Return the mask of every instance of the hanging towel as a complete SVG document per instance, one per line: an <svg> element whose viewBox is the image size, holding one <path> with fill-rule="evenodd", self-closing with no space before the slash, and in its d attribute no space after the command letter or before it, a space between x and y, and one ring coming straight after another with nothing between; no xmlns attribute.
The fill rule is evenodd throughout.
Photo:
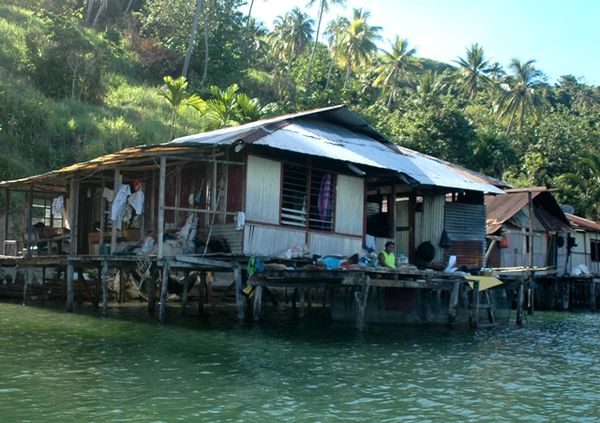
<svg viewBox="0 0 600 423"><path fill-rule="evenodd" d="M139 215L143 213L144 199L144 195L143 191L139 190L130 195L128 202L133 208L136 214Z"/></svg>
<svg viewBox="0 0 600 423"><path fill-rule="evenodd" d="M245 223L245 214L243 211L239 211L236 215L236 224L235 229L238 230L243 230Z"/></svg>
<svg viewBox="0 0 600 423"><path fill-rule="evenodd" d="M61 217L64 209L64 196L60 195L62 196L55 197L53 200L52 205L52 213L54 217Z"/></svg>
<svg viewBox="0 0 600 423"><path fill-rule="evenodd" d="M127 199L131 192L130 188L128 184L123 184L120 188L116 195L112 204L111 213L111 221L117 221L120 215L124 209L127 203Z"/></svg>

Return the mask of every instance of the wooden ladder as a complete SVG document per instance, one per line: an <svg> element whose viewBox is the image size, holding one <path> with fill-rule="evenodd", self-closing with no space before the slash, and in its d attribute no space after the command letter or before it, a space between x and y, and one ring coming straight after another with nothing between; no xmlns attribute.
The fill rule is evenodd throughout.
<svg viewBox="0 0 600 423"><path fill-rule="evenodd" d="M494 305L490 295L489 290L479 291L478 293L479 299L476 303L477 309L476 307L475 314L478 328L492 327L496 325L496 321L494 311ZM485 309L487 312L487 323L485 320L481 323L480 312L481 309Z"/></svg>

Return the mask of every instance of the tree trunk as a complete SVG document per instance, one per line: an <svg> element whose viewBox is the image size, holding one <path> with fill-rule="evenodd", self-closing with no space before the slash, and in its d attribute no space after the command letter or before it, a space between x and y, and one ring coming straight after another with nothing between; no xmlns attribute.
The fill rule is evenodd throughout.
<svg viewBox="0 0 600 423"><path fill-rule="evenodd" d="M254 2L254 0L251 0L247 16L247 24L249 24L251 16L253 6Z"/></svg>
<svg viewBox="0 0 600 423"><path fill-rule="evenodd" d="M188 74L189 66L193 49L196 39L199 21L200 14L202 9L203 1L201 0L196 0L196 6L193 24L187 49L183 67L182 75L187 78Z"/></svg>
<svg viewBox="0 0 600 423"><path fill-rule="evenodd" d="M106 10L108 5L108 0L101 0L101 2L93 22L92 27L96 28L97 25L99 20Z"/></svg>
<svg viewBox="0 0 600 423"><path fill-rule="evenodd" d="M330 61L330 62L327 75L325 87L325 90L327 90L329 85L331 76L332 74L334 59L334 56Z"/></svg>
<svg viewBox="0 0 600 423"><path fill-rule="evenodd" d="M128 4L124 12L124 16L128 15L128 14L130 11L133 4L134 0L129 0Z"/></svg>
<svg viewBox="0 0 600 423"><path fill-rule="evenodd" d="M305 86L307 87L310 81L310 77L312 64L315 56L318 43L320 28L324 11L324 4L326 0L321 0L318 22L315 38L308 65L307 70L305 81Z"/></svg>
<svg viewBox="0 0 600 423"><path fill-rule="evenodd" d="M204 57L204 62L203 73L201 81L202 86L205 82L207 77L209 57L209 46L208 37L207 18L206 14L204 14L203 19L203 24L204 46L204 50L205 48Z"/></svg>
<svg viewBox="0 0 600 423"><path fill-rule="evenodd" d="M85 24L88 25L90 25L91 21L91 17L94 3L94 0L88 0L87 5L85 20Z"/></svg>
<svg viewBox="0 0 600 423"><path fill-rule="evenodd" d="M345 89L347 85L347 83L349 79L351 71L351 63L348 63L346 74L343 86L343 89Z"/></svg>

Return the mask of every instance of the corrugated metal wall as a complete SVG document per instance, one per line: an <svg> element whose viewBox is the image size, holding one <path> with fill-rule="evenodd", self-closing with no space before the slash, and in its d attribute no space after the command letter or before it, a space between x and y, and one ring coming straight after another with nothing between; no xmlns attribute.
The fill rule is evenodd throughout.
<svg viewBox="0 0 600 423"><path fill-rule="evenodd" d="M364 214L364 182L361 178L342 175L337 175L336 198L335 232L347 234L354 234L362 236L363 232Z"/></svg>
<svg viewBox="0 0 600 423"><path fill-rule="evenodd" d="M317 254L322 256L335 254L349 256L361 252L362 246L362 238L358 238L343 236L335 236L319 233L309 233L309 243L312 254Z"/></svg>
<svg viewBox="0 0 600 423"><path fill-rule="evenodd" d="M444 219L444 227L451 241L451 245L449 249L444 250L444 257L448 257L451 255L457 255L457 266L478 267L482 265L485 253L486 237L485 231L486 225L486 212L485 205L481 204L456 203L446 202L444 208L445 208Z"/></svg>
<svg viewBox="0 0 600 423"><path fill-rule="evenodd" d="M279 223L281 174L281 166L280 162L249 155L247 165L246 200L246 218L253 221L277 224Z"/></svg>
<svg viewBox="0 0 600 423"><path fill-rule="evenodd" d="M211 240L221 239L225 239L230 249L231 253L236 254L242 254L242 247L243 231L236 230L234 224L214 224L212 228L211 235ZM198 237L201 239L205 239L210 228L205 227L199 229Z"/></svg>
<svg viewBox="0 0 600 423"><path fill-rule="evenodd" d="M435 247L436 253L433 261L442 261L444 252L439 246L439 242L444 228L444 212L445 196L441 194L439 195L423 195L423 201L422 212L415 213L415 248L419 246L421 243L429 241Z"/></svg>
<svg viewBox="0 0 600 423"><path fill-rule="evenodd" d="M306 232L303 230L299 230L276 227L255 225L253 224L246 224L244 231L244 255L259 255L263 256L276 255L296 245L304 245L306 242Z"/></svg>

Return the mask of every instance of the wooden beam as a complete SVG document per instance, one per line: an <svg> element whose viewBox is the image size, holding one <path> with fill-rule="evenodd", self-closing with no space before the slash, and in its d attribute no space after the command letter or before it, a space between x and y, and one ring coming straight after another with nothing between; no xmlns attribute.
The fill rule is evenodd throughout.
<svg viewBox="0 0 600 423"><path fill-rule="evenodd" d="M122 178L120 173L120 169L118 167L114 169L113 197L113 200L111 204L111 218L112 216L112 206L119 190L120 190L122 183ZM115 220L112 221L111 244L111 248L110 255L114 255L116 248L117 238L117 234L118 228L117 230L118 215Z"/></svg>
<svg viewBox="0 0 600 423"><path fill-rule="evenodd" d="M245 298L242 291L243 287L242 284L243 284L241 268L240 264L236 262L233 267L234 273L234 277L236 294L237 316L238 320L244 320L245 316Z"/></svg>
<svg viewBox="0 0 600 423"><path fill-rule="evenodd" d="M161 156L160 161L159 188L158 213L158 226L157 231L158 237L157 241L158 245L158 249L157 256L159 260L163 258L163 247L165 208L165 197L166 175L166 170L167 164L165 156Z"/></svg>
<svg viewBox="0 0 600 423"><path fill-rule="evenodd" d="M27 214L26 212L27 220L27 256L31 258L32 252L31 250L32 246L32 231L33 209L33 192L29 191L26 195L26 200Z"/></svg>
<svg viewBox="0 0 600 423"><path fill-rule="evenodd" d="M108 304L109 300L108 283L108 263L106 260L102 260L101 265L101 282L102 286L103 300L102 313L104 317L108 317Z"/></svg>
<svg viewBox="0 0 600 423"><path fill-rule="evenodd" d="M529 246L528 263L529 267L533 267L534 247L534 215L533 217L534 212L533 205L532 192L528 190L527 196L528 194L529 224L528 222L529 228L529 235L528 233L529 241Z"/></svg>
<svg viewBox="0 0 600 423"><path fill-rule="evenodd" d="M262 306L262 295L263 287L261 286L256 286L254 290L254 300L253 315L253 319L254 321L258 321L260 319L260 315Z"/></svg>
<svg viewBox="0 0 600 423"><path fill-rule="evenodd" d="M168 262L164 262L162 270L162 279L160 300L159 315L159 320L162 324L165 320L168 292L168 285L170 269L170 263Z"/></svg>
<svg viewBox="0 0 600 423"><path fill-rule="evenodd" d="M227 269L234 269L234 264L230 262L219 260L209 259L201 257L190 256L186 255L177 255L175 260L187 263L196 264L203 266L212 268Z"/></svg>
<svg viewBox="0 0 600 423"><path fill-rule="evenodd" d="M3 241L6 241L8 238L9 225L10 207L10 190L6 188L5 193L5 208L4 231L4 236ZM6 248L6 244L7 243L3 242L3 254L6 255L7 253Z"/></svg>

